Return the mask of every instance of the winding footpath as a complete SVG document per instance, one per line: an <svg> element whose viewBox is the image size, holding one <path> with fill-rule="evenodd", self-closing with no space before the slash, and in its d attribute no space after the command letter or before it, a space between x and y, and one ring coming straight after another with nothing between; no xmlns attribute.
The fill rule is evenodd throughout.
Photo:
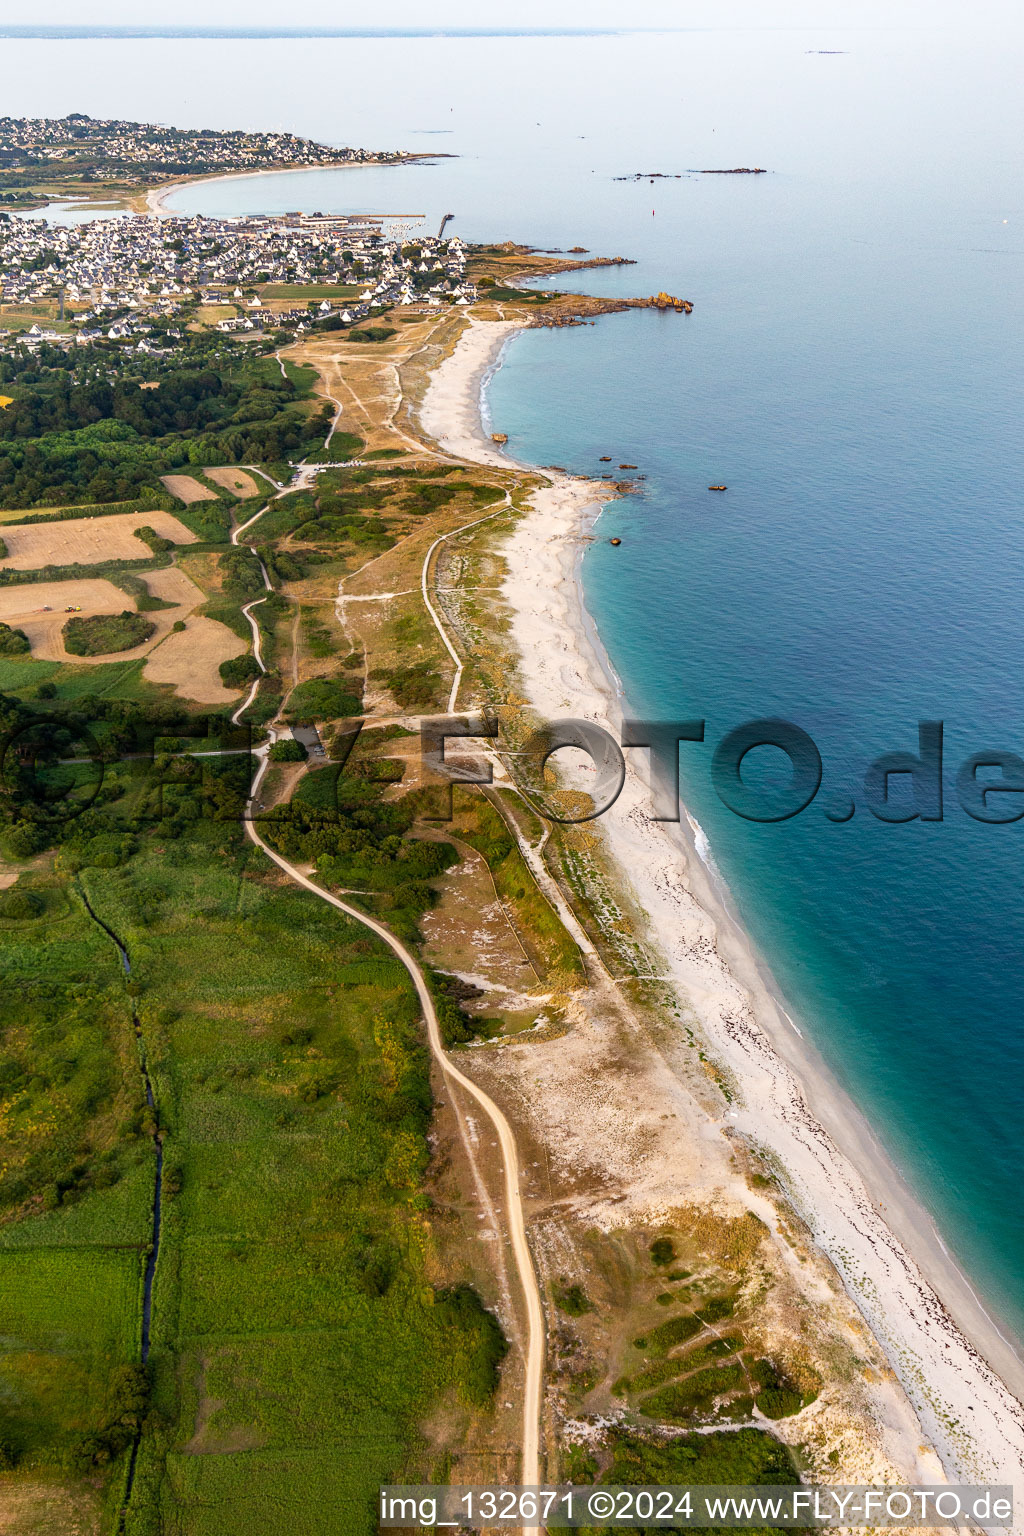
<svg viewBox="0 0 1024 1536"><path fill-rule="evenodd" d="M511 508L512 504L511 493L506 492L500 505L490 512L471 522L464 524L441 535L430 545L423 562L421 577L421 590L423 601L430 617L445 647L455 664L455 672L447 706L449 715L454 712L465 665L459 653L450 640L429 595L428 582L430 563L435 550L448 539L467 531Z"/></svg>
<svg viewBox="0 0 1024 1536"><path fill-rule="evenodd" d="M521 1482L536 1485L540 1480L539 1430L543 1383L544 1345L544 1320L538 1281L526 1235L517 1146L511 1127L497 1104L452 1062L444 1049L434 1003L422 969L411 952L385 925L320 887L274 850L258 834L251 811L270 758L264 755L254 781L245 819L245 830L250 839L295 883L364 926L386 943L405 967L415 987L426 1024L429 1047L448 1084L456 1083L474 1099L496 1129L502 1155L508 1231L526 1311L527 1322L523 1406ZM539 1527L524 1528L527 1536L536 1536Z"/></svg>
<svg viewBox="0 0 1024 1536"><path fill-rule="evenodd" d="M252 609L266 601L266 596L251 601L242 608L242 613L251 627L254 657L260 669L260 676L254 679L247 696L243 702L231 717L231 725L239 725L242 716L254 701L263 675L267 670L263 660L262 649L262 639L257 621L252 615ZM269 502L244 524L232 532L231 543L237 547L240 535L261 517L268 510ZM258 561L266 590L270 593L273 589L269 574L255 547L249 546L251 552Z"/></svg>
<svg viewBox="0 0 1024 1536"><path fill-rule="evenodd" d="M263 840L256 827L254 818L260 786L269 765L269 744L256 751L261 763L252 783L243 821L248 838L295 883L371 931L391 948L408 973L415 988L426 1025L429 1048L450 1088L457 1083L477 1104L496 1130L502 1159L508 1235L516 1267L526 1318L520 1480L525 1485L540 1484L540 1428L545 1348L545 1323L539 1285L526 1233L517 1143L508 1121L495 1101L453 1063L445 1050L434 1003L423 970L410 950L382 923L317 885ZM449 640L428 594L428 565L436 547L452 534L443 535L432 543L423 564L421 589L429 614L457 667L448 706L454 708L464 663ZM266 672L258 625L250 610L267 599L260 597L242 609L253 631L254 655L262 674ZM498 515L512 504L508 493L501 505L453 534ZM231 719L236 725L255 696L260 679ZM232 534L232 543L237 545L240 534L261 516L265 508ZM541 1527L524 1527L525 1536L540 1536ZM260 562L266 588L273 591L265 566Z"/></svg>

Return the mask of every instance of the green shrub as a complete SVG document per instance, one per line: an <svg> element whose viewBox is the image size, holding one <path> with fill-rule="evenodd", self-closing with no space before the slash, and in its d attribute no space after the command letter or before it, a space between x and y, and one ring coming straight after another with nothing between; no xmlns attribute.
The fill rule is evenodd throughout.
<svg viewBox="0 0 1024 1536"><path fill-rule="evenodd" d="M465 1043L474 1038L490 1038L497 1030L496 1022L468 1012L461 1006L459 995L461 985L458 978L447 975L425 965L428 984L434 999L439 1027L444 1045L449 1046Z"/></svg>
<svg viewBox="0 0 1024 1536"><path fill-rule="evenodd" d="M109 1381L103 1428L81 1437L72 1457L76 1469L84 1472L107 1464L127 1449L141 1429L148 1410L151 1390L148 1368L140 1365L121 1365L114 1368Z"/></svg>
<svg viewBox="0 0 1024 1536"><path fill-rule="evenodd" d="M174 541L158 535L150 525L140 525L133 530L135 536L148 546L155 553L165 552L176 548Z"/></svg>
<svg viewBox="0 0 1024 1536"><path fill-rule="evenodd" d="M734 1309L734 1304L731 1298L724 1296L712 1297L712 1298L695 1313L696 1317L705 1325L711 1325L723 1320L732 1316Z"/></svg>
<svg viewBox="0 0 1024 1536"><path fill-rule="evenodd" d="M756 1393L754 1400L759 1410L768 1418L776 1420L791 1416L813 1401L817 1394L813 1391L804 1395L783 1370L766 1360L761 1360L756 1367L756 1374L762 1389Z"/></svg>
<svg viewBox="0 0 1024 1536"><path fill-rule="evenodd" d="M46 829L35 823L27 821L16 821L6 836L7 849L10 855L16 859L27 859L49 846L50 837Z"/></svg>
<svg viewBox="0 0 1024 1536"><path fill-rule="evenodd" d="M132 649L148 640L155 632L156 626L136 612L126 610L118 615L98 615L87 617L73 617L65 624L63 632L66 651L74 655L87 656L110 654Z"/></svg>
<svg viewBox="0 0 1024 1536"><path fill-rule="evenodd" d="M670 1349L677 1345L685 1342L701 1331L702 1325L699 1319L691 1314L683 1314L660 1325L645 1336L634 1340L634 1346L655 1357L667 1354Z"/></svg>
<svg viewBox="0 0 1024 1536"><path fill-rule="evenodd" d="M43 899L38 893L26 890L21 890L15 887L4 894L0 901L0 917L16 920L32 920L42 915L45 905Z"/></svg>
<svg viewBox="0 0 1024 1536"><path fill-rule="evenodd" d="M500 1367L509 1347L497 1318L485 1308L478 1294L471 1285L460 1284L450 1289L438 1292L435 1303L445 1324L463 1336L460 1340L464 1348L471 1342L463 1392L475 1405L484 1406L493 1395L499 1381Z"/></svg>
<svg viewBox="0 0 1024 1536"><path fill-rule="evenodd" d="M371 326L352 330L348 334L348 340L366 343L381 343L388 340L397 333L395 328L383 326Z"/></svg>
<svg viewBox="0 0 1024 1536"><path fill-rule="evenodd" d="M311 678L299 684L289 696L287 714L295 719L337 719L357 716L362 708L361 698L348 690L344 684L324 678Z"/></svg>
<svg viewBox="0 0 1024 1536"><path fill-rule="evenodd" d="M746 1384L746 1376L743 1366L738 1362L727 1365L702 1369L680 1381L664 1387L642 1400L642 1412L651 1417L672 1421L683 1421L712 1412L716 1400L736 1392Z"/></svg>
<svg viewBox="0 0 1024 1536"><path fill-rule="evenodd" d="M754 1401L759 1410L768 1418L776 1420L790 1416L800 1411L804 1404L803 1396L793 1387L769 1388L756 1394Z"/></svg>
<svg viewBox="0 0 1024 1536"><path fill-rule="evenodd" d="M219 572L225 594L247 598L259 595L265 588L258 560L246 549L233 549L222 554L219 561Z"/></svg>
<svg viewBox="0 0 1024 1536"><path fill-rule="evenodd" d="M151 595L146 582L139 576L130 571L114 572L109 578L114 585L135 599L137 612L149 612L170 609L179 605Z"/></svg>
<svg viewBox="0 0 1024 1536"><path fill-rule="evenodd" d="M308 758L307 750L302 743L293 739L274 742L269 751L269 760L276 763L299 762L305 762Z"/></svg>
<svg viewBox="0 0 1024 1536"><path fill-rule="evenodd" d="M5 623L0 622L0 655L9 656L24 654L30 652L30 642L22 630L13 628Z"/></svg>
<svg viewBox="0 0 1024 1536"><path fill-rule="evenodd" d="M252 654L245 654L220 662L219 674L226 687L243 688L262 675L260 666Z"/></svg>
<svg viewBox="0 0 1024 1536"><path fill-rule="evenodd" d="M412 712L428 712L438 707L441 701L443 686L441 676L430 662L425 661L383 670L375 670L371 675L374 681L380 681L386 684L400 709Z"/></svg>
<svg viewBox="0 0 1024 1536"><path fill-rule="evenodd" d="M652 1243L649 1251L653 1263L658 1266L666 1266L674 1260L676 1251L673 1242L668 1237L659 1237Z"/></svg>
<svg viewBox="0 0 1024 1536"><path fill-rule="evenodd" d="M665 1440L646 1441L632 1431L614 1432L612 1460L602 1476L609 1485L668 1484L782 1486L798 1484L799 1479L791 1451L763 1430L744 1428L738 1431L684 1435Z"/></svg>
<svg viewBox="0 0 1024 1536"><path fill-rule="evenodd" d="M582 1286L578 1283L570 1285L557 1285L554 1289L554 1299L559 1309L571 1316L578 1317L590 1312L593 1308Z"/></svg>

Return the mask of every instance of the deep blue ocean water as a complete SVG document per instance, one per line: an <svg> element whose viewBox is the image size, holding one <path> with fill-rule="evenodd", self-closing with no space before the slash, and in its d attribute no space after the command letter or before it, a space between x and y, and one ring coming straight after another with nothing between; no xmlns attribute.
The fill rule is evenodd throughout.
<svg viewBox="0 0 1024 1536"><path fill-rule="evenodd" d="M645 495L608 509L599 528L623 544L595 543L583 562L586 600L636 713L706 718L707 745L683 749L682 786L745 921L802 1027L867 1114L960 1261L999 1312L1024 1336L1024 1239L1018 1194L1024 1151L1024 825L981 826L962 813L954 794L955 767L975 749L1024 749L1024 366L1024 201L1020 172L1022 27L1011 30L697 33L662 37L170 42L9 42L9 113L80 110L198 124L281 126L335 142L451 152L436 164L194 186L178 198L179 208L220 213L298 208L458 215L454 228L468 239L517 239L635 257L637 266L586 275L592 292L675 292L695 302L693 316L630 312L579 330L534 332L514 342L491 388L491 409L518 457L594 473L604 452L647 473ZM709 771L713 746L737 723L781 714L813 735L825 763L822 791L805 814L779 825L754 825L728 812L714 792ZM945 721L947 815L942 822L885 825L866 812L861 783L865 766L882 752L916 749L920 719ZM619 181L621 175L758 164L770 175ZM845 825L823 815L852 796L859 808ZM269 70L273 88L250 89Z"/></svg>

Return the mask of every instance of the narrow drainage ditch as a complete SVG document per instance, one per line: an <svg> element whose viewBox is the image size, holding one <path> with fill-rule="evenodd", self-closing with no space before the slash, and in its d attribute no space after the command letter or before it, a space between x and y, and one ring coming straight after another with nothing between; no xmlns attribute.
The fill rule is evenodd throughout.
<svg viewBox="0 0 1024 1536"><path fill-rule="evenodd" d="M144 1274L141 1332L141 1362L144 1367L148 1362L150 1351L153 1284L160 1248L163 1163L163 1139L157 1120L152 1135L155 1152L155 1174L151 1238ZM131 1007L133 1026L138 1045L140 1070L143 1081L147 1106L155 1113L156 1103L148 1067L145 1044L140 1020L132 1000ZM135 1478L137 1458L141 1440L141 1429L135 1433L132 1443L117 1530L123 1532ZM90 917L107 935L117 948L126 977L131 976L131 964L127 949L113 929L95 912L84 891L79 886L79 893Z"/></svg>

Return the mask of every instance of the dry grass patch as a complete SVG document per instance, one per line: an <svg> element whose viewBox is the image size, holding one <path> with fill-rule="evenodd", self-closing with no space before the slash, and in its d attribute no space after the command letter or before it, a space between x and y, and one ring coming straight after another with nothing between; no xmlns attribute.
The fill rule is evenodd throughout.
<svg viewBox="0 0 1024 1536"><path fill-rule="evenodd" d="M38 659L86 665L100 663L111 658L103 656L79 657L66 652L63 641L63 628L68 618L67 607L78 608L80 617L118 614L131 607L132 600L109 581L101 578L75 580L0 588L0 620L24 631L30 643L32 657ZM152 595L177 605L150 615L156 631L149 641L129 651L117 653L117 660L130 660L144 655L167 635L175 621L181 619L204 600L204 594L182 571L169 567L146 573L144 579Z"/></svg>
<svg viewBox="0 0 1024 1536"><path fill-rule="evenodd" d="M169 492L186 505L202 501L218 500L217 495L210 487L202 485L197 479L188 475L168 475L161 477L161 482Z"/></svg>
<svg viewBox="0 0 1024 1536"><path fill-rule="evenodd" d="M294 363L312 365L318 372L317 392L339 403L343 409L338 428L364 438L368 450L400 447L418 450L421 445L405 433L402 421L405 404L400 372L408 360L423 347L443 320L451 317L446 313L425 315L421 323L400 326L395 336L382 343L362 344L344 340L344 333L329 333L299 343L287 349L286 358Z"/></svg>
<svg viewBox="0 0 1024 1536"><path fill-rule="evenodd" d="M100 1529L101 1508L99 1495L94 1488L83 1482L78 1483L74 1489L45 1484L19 1481L6 1483L0 1490L0 1533L4 1536L96 1536Z"/></svg>
<svg viewBox="0 0 1024 1536"><path fill-rule="evenodd" d="M214 305L200 305L196 311L196 319L202 325L212 326L218 324L224 320L237 317L239 311L236 306Z"/></svg>
<svg viewBox="0 0 1024 1536"><path fill-rule="evenodd" d="M246 499L257 497L260 493L260 488L251 475L232 466L205 469L204 474L207 479L239 498Z"/></svg>
<svg viewBox="0 0 1024 1536"><path fill-rule="evenodd" d="M150 526L159 536L181 544L196 542L196 536L171 514L160 511L140 511L109 516L24 525L8 524L4 526L3 539L9 553L0 563L0 567L27 570L40 569L48 565L95 564L105 560L145 558L150 552L146 544L135 536L135 529Z"/></svg>
<svg viewBox="0 0 1024 1536"><path fill-rule="evenodd" d="M222 662L243 654L249 648L242 639L216 620L203 616L188 618L186 630L169 634L148 658L143 673L144 679L153 684L171 684L179 696L198 703L213 705L234 702L241 696L241 691L226 688L220 678L219 667Z"/></svg>

